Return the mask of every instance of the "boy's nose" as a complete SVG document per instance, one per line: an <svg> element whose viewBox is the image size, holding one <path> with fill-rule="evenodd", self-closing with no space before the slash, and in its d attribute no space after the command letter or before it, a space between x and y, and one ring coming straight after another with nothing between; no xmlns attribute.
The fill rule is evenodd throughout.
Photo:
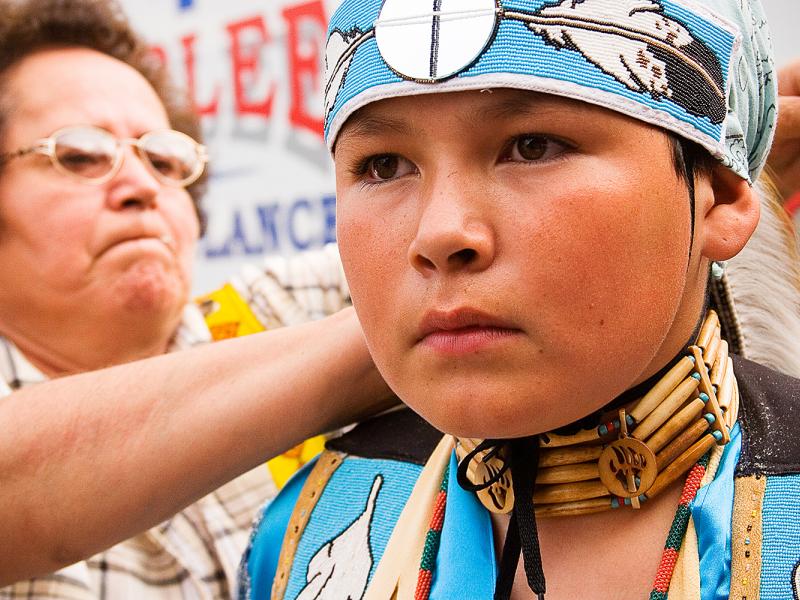
<svg viewBox="0 0 800 600"><path fill-rule="evenodd" d="M490 220L484 217L482 203L464 193L468 184L463 186L453 185L453 181L459 181L458 175L447 177L449 185L438 186L430 192L420 214L416 234L409 248L409 263L423 275L450 274L465 271L477 272L485 269L494 261L495 249L495 236Z"/></svg>

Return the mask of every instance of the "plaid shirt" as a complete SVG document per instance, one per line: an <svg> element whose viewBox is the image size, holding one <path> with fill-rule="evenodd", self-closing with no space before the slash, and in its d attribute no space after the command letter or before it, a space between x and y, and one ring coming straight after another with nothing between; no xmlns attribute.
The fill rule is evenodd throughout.
<svg viewBox="0 0 800 600"><path fill-rule="evenodd" d="M125 541L87 560L40 578L19 582L0 591L0 599L72 600L123 599L224 599L234 597L238 564L248 541L251 523L261 505L277 492L266 466L259 466L198 501L158 526ZM260 268L248 267L231 283L262 324L268 329L323 317L349 305L349 295L335 246L289 259L270 257ZM46 377L28 361L10 341L0 337L0 397L18 388L44 381ZM186 306L183 320L173 339L169 351L176 351L209 342L211 338L200 310L193 304Z"/></svg>

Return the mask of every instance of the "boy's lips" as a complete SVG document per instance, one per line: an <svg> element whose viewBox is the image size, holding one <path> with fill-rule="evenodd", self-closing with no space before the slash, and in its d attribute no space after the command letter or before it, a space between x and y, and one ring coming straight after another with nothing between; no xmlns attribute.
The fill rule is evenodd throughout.
<svg viewBox="0 0 800 600"><path fill-rule="evenodd" d="M522 330L509 321L472 308L465 307L446 311L437 310L426 313L418 329L418 343L444 354L455 355L473 353L501 340L520 334Z"/></svg>

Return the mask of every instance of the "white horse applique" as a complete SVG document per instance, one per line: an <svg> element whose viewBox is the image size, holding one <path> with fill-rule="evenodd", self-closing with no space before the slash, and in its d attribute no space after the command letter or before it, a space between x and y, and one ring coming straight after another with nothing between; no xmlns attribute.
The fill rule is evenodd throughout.
<svg viewBox="0 0 800 600"><path fill-rule="evenodd" d="M298 596L296 600L360 600L366 590L369 574L373 564L373 559L369 541L370 530L376 502L383 479L379 474L374 480L364 512L340 534L320 548L309 562L306 578L307 584Z"/></svg>
<svg viewBox="0 0 800 600"><path fill-rule="evenodd" d="M793 586L794 596L795 600L800 600L800 562L794 567L793 578Z"/></svg>

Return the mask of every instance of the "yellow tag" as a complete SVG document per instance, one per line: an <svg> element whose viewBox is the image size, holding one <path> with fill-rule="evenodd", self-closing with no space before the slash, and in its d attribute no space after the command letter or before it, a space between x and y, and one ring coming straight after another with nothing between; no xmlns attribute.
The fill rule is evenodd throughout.
<svg viewBox="0 0 800 600"><path fill-rule="evenodd" d="M325 442L324 436L317 436L307 440L281 455L274 458L267 463L276 486L281 489L292 475L303 466L323 451Z"/></svg>
<svg viewBox="0 0 800 600"><path fill-rule="evenodd" d="M265 329L257 319L248 305L231 284L226 284L221 288L207 295L197 298L195 301L202 310L207 325L215 341L243 336L264 331Z"/></svg>

